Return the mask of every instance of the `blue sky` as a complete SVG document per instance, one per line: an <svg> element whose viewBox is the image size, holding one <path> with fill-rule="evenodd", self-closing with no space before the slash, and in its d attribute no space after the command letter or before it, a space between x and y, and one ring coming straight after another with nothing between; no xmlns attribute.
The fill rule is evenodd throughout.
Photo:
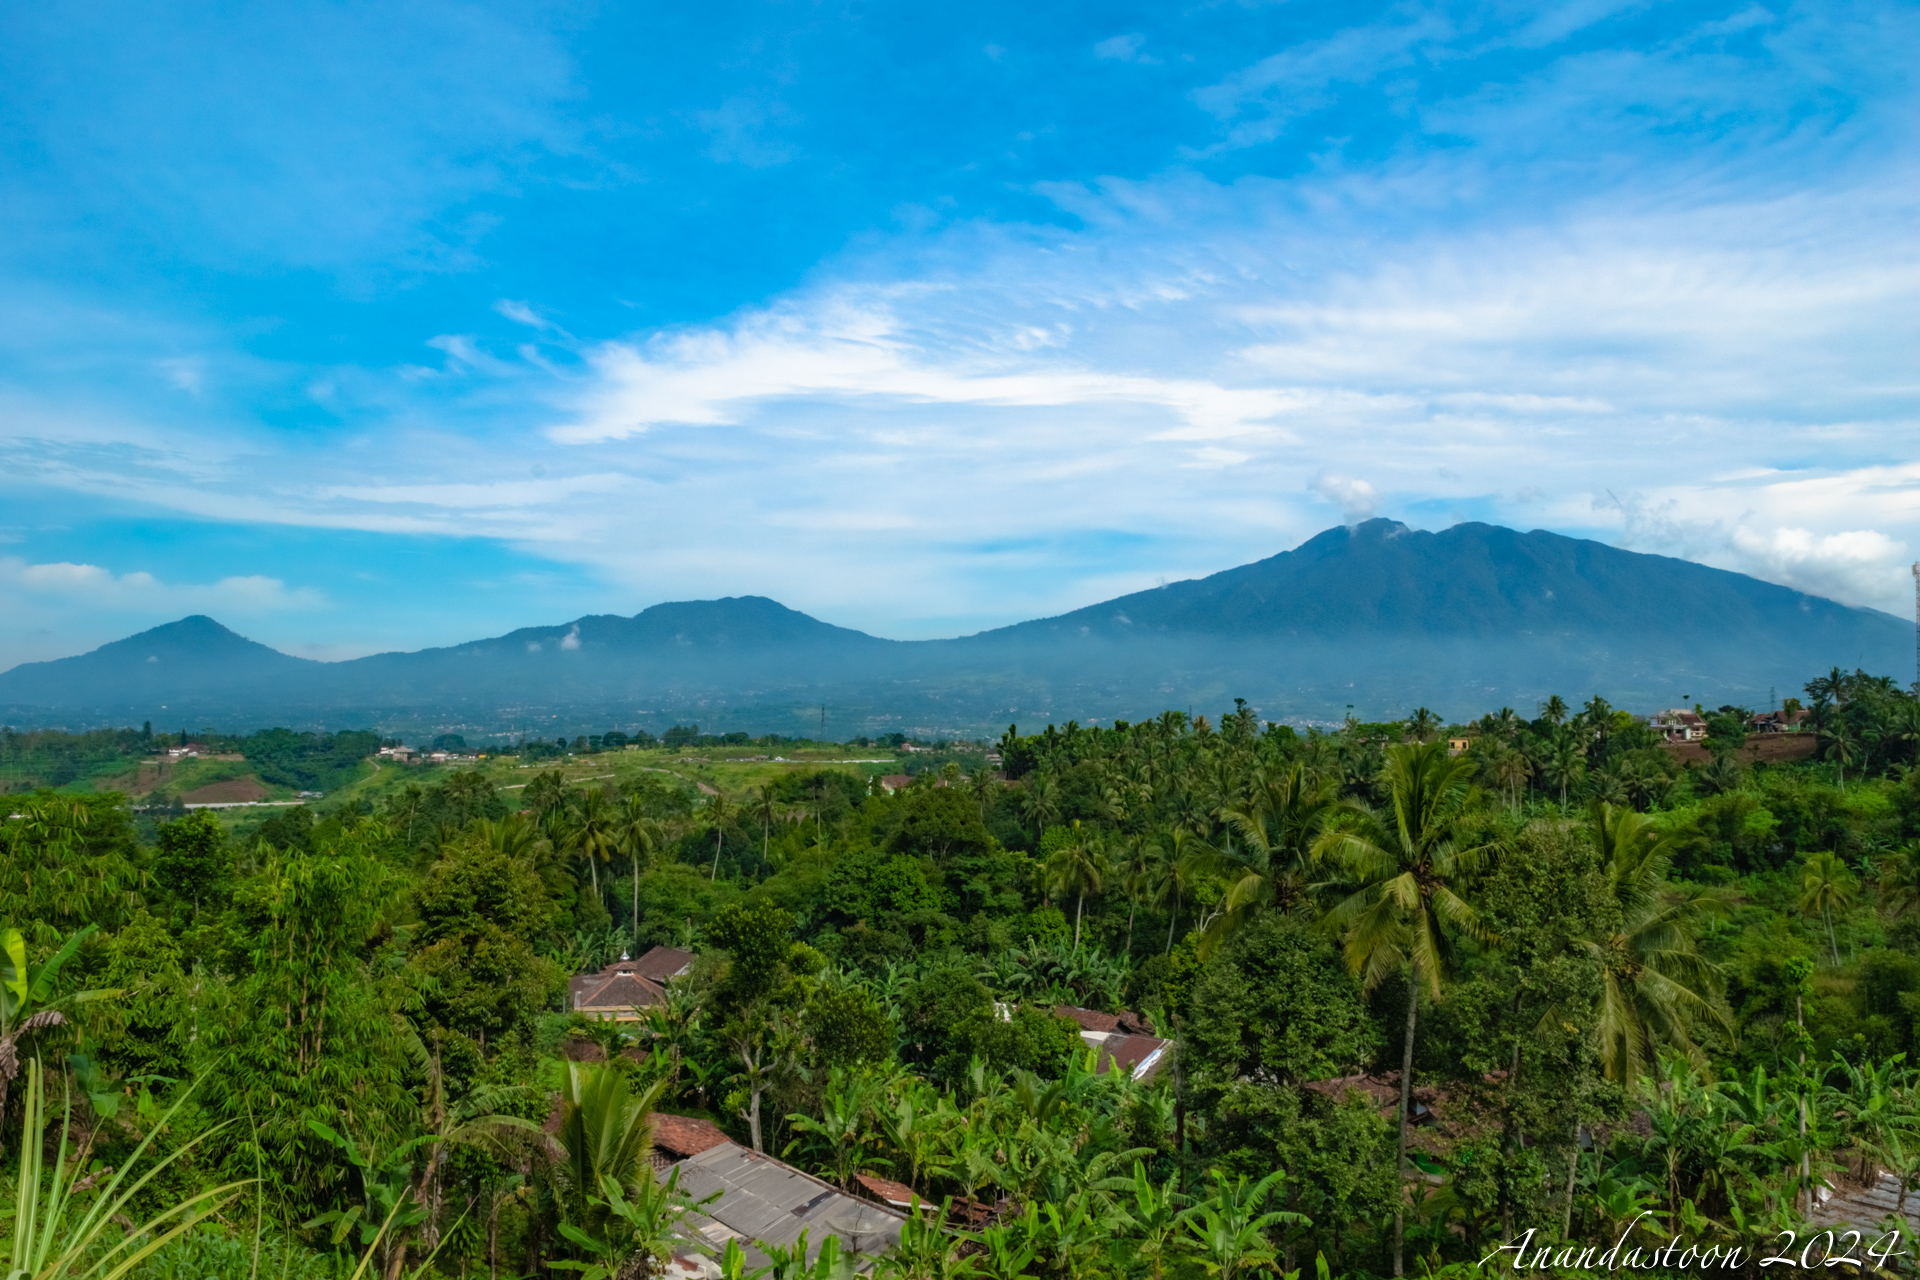
<svg viewBox="0 0 1920 1280"><path fill-rule="evenodd" d="M1920 8L1882 3L954 5L824 4L15 6L0 23L0 665L69 653L196 611L290 652L328 657L437 644L672 599L763 593L834 622L902 638L965 633L1274 554L1335 523L1381 513L1427 529L1475 518L1684 556L1900 613L1912 605L1907 563L1919 555L1920 188L1912 59Z"/></svg>

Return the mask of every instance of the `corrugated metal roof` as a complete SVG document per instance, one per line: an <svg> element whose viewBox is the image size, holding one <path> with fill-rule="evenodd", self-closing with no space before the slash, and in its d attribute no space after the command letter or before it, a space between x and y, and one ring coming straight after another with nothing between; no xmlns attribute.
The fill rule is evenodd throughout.
<svg viewBox="0 0 1920 1280"><path fill-rule="evenodd" d="M690 1217L709 1243L721 1248L730 1235L740 1236L751 1266L769 1262L760 1249L747 1249L748 1242L791 1248L806 1231L810 1259L828 1233L839 1237L843 1253L871 1259L886 1252L898 1239L905 1218L898 1213L841 1191L819 1179L737 1144L727 1143L678 1162L681 1188L697 1201L717 1191L721 1197Z"/></svg>

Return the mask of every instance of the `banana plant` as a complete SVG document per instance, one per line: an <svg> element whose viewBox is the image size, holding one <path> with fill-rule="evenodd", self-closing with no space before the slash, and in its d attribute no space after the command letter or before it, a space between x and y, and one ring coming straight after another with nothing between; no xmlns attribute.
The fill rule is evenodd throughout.
<svg viewBox="0 0 1920 1280"><path fill-rule="evenodd" d="M330 1243L338 1248L358 1229L360 1245L370 1247L384 1240L389 1248L401 1232L426 1220L427 1210L412 1193L414 1153L434 1141L430 1134L408 1139L381 1156L370 1146L363 1150L357 1142L317 1119L308 1119L308 1126L315 1134L342 1151L361 1177L363 1203L322 1213L302 1225L307 1229L330 1227Z"/></svg>
<svg viewBox="0 0 1920 1280"><path fill-rule="evenodd" d="M1133 1167L1131 1203L1122 1208L1118 1215L1133 1238L1136 1253L1149 1263L1154 1280L1161 1280L1166 1259L1179 1235L1182 1225L1182 1206L1190 1199L1178 1191L1172 1178L1157 1187L1149 1180L1144 1163L1136 1158Z"/></svg>
<svg viewBox="0 0 1920 1280"><path fill-rule="evenodd" d="M720 1197L719 1191L696 1203L679 1186L680 1169L676 1167L661 1182L647 1177L624 1189L618 1178L603 1174L599 1181L600 1195L593 1199L600 1225L591 1231L576 1222L561 1223L559 1233L587 1255L587 1261L574 1260L548 1263L551 1268L580 1271L580 1280L610 1280L617 1276L655 1276L664 1274L670 1266L677 1246L704 1253L709 1251L696 1234L682 1228L682 1220L690 1212ZM723 1274L730 1258L741 1280L747 1280L736 1241L730 1240L727 1258L722 1261Z"/></svg>
<svg viewBox="0 0 1920 1280"><path fill-rule="evenodd" d="M855 1273L852 1256L841 1256L839 1238L831 1233L826 1236L812 1261L808 1262L808 1231L803 1229L794 1245L785 1247L763 1243L761 1247L770 1260L770 1265L764 1269L765 1280L851 1280Z"/></svg>
<svg viewBox="0 0 1920 1280"><path fill-rule="evenodd" d="M896 1244L881 1260L875 1269L876 1280L964 1280L981 1275L978 1256L966 1250L967 1237L946 1231L943 1224L951 1208L951 1197L944 1201L938 1212L924 1211L916 1195Z"/></svg>
<svg viewBox="0 0 1920 1280"><path fill-rule="evenodd" d="M55 999L59 972L98 926L88 925L67 939L53 956L38 966L29 964L25 937L19 928L0 927L0 1112L4 1112L11 1083L19 1074L21 1042L41 1031L66 1024L66 1015L57 1005L79 1004L120 995L118 990L90 990Z"/></svg>
<svg viewBox="0 0 1920 1280"><path fill-rule="evenodd" d="M1307 1216L1284 1210L1261 1212L1261 1207L1286 1175L1279 1169L1250 1186L1244 1175L1231 1181L1217 1169L1212 1198L1195 1204L1181 1215L1192 1237L1191 1243L1205 1269L1222 1280L1232 1280L1248 1272L1273 1266L1275 1251L1265 1232L1274 1225L1311 1226Z"/></svg>

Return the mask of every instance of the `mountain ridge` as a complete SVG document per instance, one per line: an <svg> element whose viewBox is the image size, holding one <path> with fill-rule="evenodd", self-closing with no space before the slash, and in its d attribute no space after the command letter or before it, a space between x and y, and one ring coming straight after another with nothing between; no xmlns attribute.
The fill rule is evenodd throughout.
<svg viewBox="0 0 1920 1280"><path fill-rule="evenodd" d="M1470 522L1432 533L1380 519L1328 530L1272 557L1042 618L944 640L895 641L827 623L761 595L656 604L632 616L595 614L454 645L325 663L281 654L198 614L77 655L0 672L0 719L140 716L157 705L230 719L514 728L613 716L640 724L698 717L760 731L787 731L827 702L857 728L902 722L984 730L1014 719L1131 717L1244 695L1272 719L1335 718L1346 704L1380 714L1451 702L1524 705L1534 696L1599 692L1620 705L1690 700L1760 702L1832 665L1901 670L1912 654L1913 627L1901 619L1708 566L1554 534Z"/></svg>

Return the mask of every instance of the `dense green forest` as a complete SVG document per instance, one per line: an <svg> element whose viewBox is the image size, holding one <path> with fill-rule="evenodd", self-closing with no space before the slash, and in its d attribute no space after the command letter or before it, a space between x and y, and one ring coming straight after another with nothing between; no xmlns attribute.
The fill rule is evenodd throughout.
<svg viewBox="0 0 1920 1280"><path fill-rule="evenodd" d="M1683 762L1650 727L1596 699L1448 726L1431 715L1303 733L1235 710L1003 738L997 768L927 770L893 794L849 771L800 772L741 795L709 795L662 774L618 788L542 773L510 792L473 770L362 802L286 809L238 835L206 813L139 824L118 795L14 795L0 828L0 1188L16 1275L198 1276L659 1274L688 1200L655 1178L644 1141L650 1111L708 1117L736 1138L848 1188L864 1172L909 1184L949 1229L909 1230L879 1270L895 1276L1245 1276L1264 1269L1351 1277L1464 1272L1507 1240L1660 1249L1676 1236L1751 1275L1780 1231L1806 1232L1821 1201L1894 1180L1920 1189L1920 1083L1911 1072L1920 992L1920 701L1887 680L1833 671L1806 687L1812 761L1747 765L1745 709L1707 711L1706 759ZM593 1022L565 1010L566 979L658 942L692 949L694 965L638 1023ZM1137 1013L1174 1044L1170 1067L1147 1081L1100 1070L1058 1005ZM267 765L318 778L379 740L257 738ZM1912 1251L1868 1230L1874 1265L1904 1271ZM780 1276L832 1274L832 1254L776 1263Z"/></svg>

